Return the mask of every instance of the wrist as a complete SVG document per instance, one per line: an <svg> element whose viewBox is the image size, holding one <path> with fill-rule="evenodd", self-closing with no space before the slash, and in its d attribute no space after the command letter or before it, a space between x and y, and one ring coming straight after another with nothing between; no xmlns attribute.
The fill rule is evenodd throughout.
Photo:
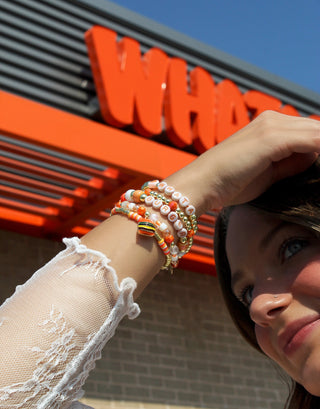
<svg viewBox="0 0 320 409"><path fill-rule="evenodd" d="M221 207L221 203L218 186L214 186L214 179L213 174L207 176L207 172L203 172L196 166L189 169L183 169L183 171L179 171L163 180L168 184L173 186L184 195L188 197L190 201L196 209L196 214L197 218L208 211L219 208Z"/></svg>

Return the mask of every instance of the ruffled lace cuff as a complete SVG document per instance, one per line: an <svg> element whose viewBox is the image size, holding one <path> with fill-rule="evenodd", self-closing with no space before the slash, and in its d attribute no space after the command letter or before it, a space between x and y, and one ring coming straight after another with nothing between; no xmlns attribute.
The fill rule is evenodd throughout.
<svg viewBox="0 0 320 409"><path fill-rule="evenodd" d="M106 343L113 335L118 324L126 314L131 320L140 314L139 306L133 301L133 293L137 284L132 278L126 278L119 284L115 270L110 265L110 261L106 256L83 245L78 238L64 239L66 248L36 273L24 285L17 287L16 292L0 308L1 353L0 364L0 408L20 408L57 409L76 408L76 400L83 396L81 389L89 373L95 367L95 361L101 357L101 352ZM79 403L81 408L86 407Z"/></svg>

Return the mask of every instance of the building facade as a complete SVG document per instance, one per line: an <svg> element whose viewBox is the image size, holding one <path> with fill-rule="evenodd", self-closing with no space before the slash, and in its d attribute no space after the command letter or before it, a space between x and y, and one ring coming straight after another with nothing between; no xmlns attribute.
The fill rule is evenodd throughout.
<svg viewBox="0 0 320 409"><path fill-rule="evenodd" d="M37 269L63 248L60 241L63 236L83 235L107 217L114 202L128 187L137 187L150 178L162 179L233 133L266 109L320 119L319 95L277 77L127 10L105 0L13 0L3 0L0 6L2 23L0 117L0 154L1 302L6 298ZM237 333L223 304L215 273L212 245L215 215L214 210L201 217L193 249L172 277L168 272L160 272L138 301L143 312L135 321L124 320L86 383L84 402L97 408L167 408L256 409L283 408L289 387L283 375L264 357L249 348ZM150 153L141 162L138 153L145 150Z"/></svg>

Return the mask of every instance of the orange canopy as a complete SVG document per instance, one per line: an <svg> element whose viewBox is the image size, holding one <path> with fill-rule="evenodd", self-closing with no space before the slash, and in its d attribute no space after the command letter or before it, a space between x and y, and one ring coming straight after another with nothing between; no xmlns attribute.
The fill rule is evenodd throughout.
<svg viewBox="0 0 320 409"><path fill-rule="evenodd" d="M0 173L0 219L1 227L36 236L59 239L63 236L83 235L109 216L110 209L121 194L129 188L139 188L144 181L154 178L162 179L193 160L195 156L191 154L121 130L4 92L0 91L1 168ZM181 263L181 267L195 271L213 274L214 268L212 244L214 213L200 217L199 230L192 250ZM149 152L142 156L140 152Z"/></svg>

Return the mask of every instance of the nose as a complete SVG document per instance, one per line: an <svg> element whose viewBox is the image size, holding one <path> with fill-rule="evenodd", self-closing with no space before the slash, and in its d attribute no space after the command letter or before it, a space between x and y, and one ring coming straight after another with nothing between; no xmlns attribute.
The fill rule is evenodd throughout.
<svg viewBox="0 0 320 409"><path fill-rule="evenodd" d="M253 321L258 325L262 327L266 327L271 326L277 317L287 308L290 303L292 299L292 295L289 293L274 294L270 293L265 293L254 296L250 306L250 316Z"/></svg>

